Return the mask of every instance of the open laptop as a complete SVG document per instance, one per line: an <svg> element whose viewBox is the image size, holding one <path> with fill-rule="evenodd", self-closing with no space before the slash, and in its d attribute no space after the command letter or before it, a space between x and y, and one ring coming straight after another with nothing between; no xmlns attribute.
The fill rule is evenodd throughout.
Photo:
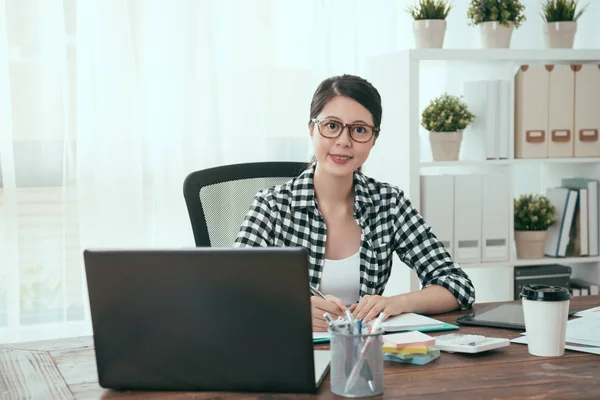
<svg viewBox="0 0 600 400"><path fill-rule="evenodd" d="M307 250L303 248L197 248L172 250L84 250L84 257L100 386L117 390L174 390L280 392L308 393L315 392L328 370L330 359L329 351L313 351Z"/></svg>

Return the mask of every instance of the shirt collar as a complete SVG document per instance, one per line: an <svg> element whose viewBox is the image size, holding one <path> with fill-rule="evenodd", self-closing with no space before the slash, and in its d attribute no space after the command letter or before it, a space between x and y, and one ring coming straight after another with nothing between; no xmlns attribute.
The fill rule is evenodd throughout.
<svg viewBox="0 0 600 400"><path fill-rule="evenodd" d="M301 209L311 207L316 207L314 187L314 175L316 163L314 163L292 181L292 191L293 195L291 205L291 209ZM359 209L373 205L372 197L368 188L367 177L357 170L353 172L353 176L355 199L355 207Z"/></svg>

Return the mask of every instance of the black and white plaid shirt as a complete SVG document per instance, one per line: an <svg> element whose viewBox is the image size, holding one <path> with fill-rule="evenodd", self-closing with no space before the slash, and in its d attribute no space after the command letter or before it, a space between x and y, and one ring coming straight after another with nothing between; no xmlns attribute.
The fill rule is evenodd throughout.
<svg viewBox="0 0 600 400"><path fill-rule="evenodd" d="M354 175L354 189L355 195L354 216L362 230L360 250L360 298L367 294L382 294L391 272L393 251L397 253L402 261L416 271L424 287L435 284L445 287L455 296L463 309L468 308L475 301L475 291L471 281L458 264L454 263L445 249L400 189L385 183L381 183L356 171ZM249 246L301 246L308 249L310 266L309 275L311 284L318 288L320 283L324 261L326 238L325 222L318 209L313 185L314 165L283 185L278 185L258 192L245 218L234 244L238 247Z"/></svg>

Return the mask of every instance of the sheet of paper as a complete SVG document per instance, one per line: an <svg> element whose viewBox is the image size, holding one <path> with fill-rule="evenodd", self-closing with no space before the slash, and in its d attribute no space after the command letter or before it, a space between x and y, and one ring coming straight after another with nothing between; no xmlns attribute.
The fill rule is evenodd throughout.
<svg viewBox="0 0 600 400"><path fill-rule="evenodd" d="M565 345L565 349L590 353L600 355L600 348L591 347L587 347L583 344L579 345L575 343L571 344L567 344ZM520 344L527 344L527 336L525 335L526 336L521 336L510 341L513 343Z"/></svg>
<svg viewBox="0 0 600 400"><path fill-rule="evenodd" d="M316 339L321 339L330 338L330 333L328 332L313 332L313 340Z"/></svg>
<svg viewBox="0 0 600 400"><path fill-rule="evenodd" d="M600 346L600 318L592 317L583 317L581 318L575 319L568 321L567 325L566 340L569 341L584 341L588 344Z"/></svg>
<svg viewBox="0 0 600 400"><path fill-rule="evenodd" d="M574 316L587 317L595 317L600 318L600 306L596 307L585 310L580 311L574 314Z"/></svg>

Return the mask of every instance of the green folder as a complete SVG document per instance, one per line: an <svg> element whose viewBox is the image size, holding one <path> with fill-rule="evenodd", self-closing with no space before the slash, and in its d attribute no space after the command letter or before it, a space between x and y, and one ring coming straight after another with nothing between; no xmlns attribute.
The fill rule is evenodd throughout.
<svg viewBox="0 0 600 400"><path fill-rule="evenodd" d="M426 327L419 329L415 329L423 333L428 332L441 331L456 330L460 328L456 325L451 324L447 323L443 323L445 324L441 326L431 327ZM330 342L330 337L327 337L323 338L313 339L313 344L326 343ZM397 332L392 332L395 333Z"/></svg>

